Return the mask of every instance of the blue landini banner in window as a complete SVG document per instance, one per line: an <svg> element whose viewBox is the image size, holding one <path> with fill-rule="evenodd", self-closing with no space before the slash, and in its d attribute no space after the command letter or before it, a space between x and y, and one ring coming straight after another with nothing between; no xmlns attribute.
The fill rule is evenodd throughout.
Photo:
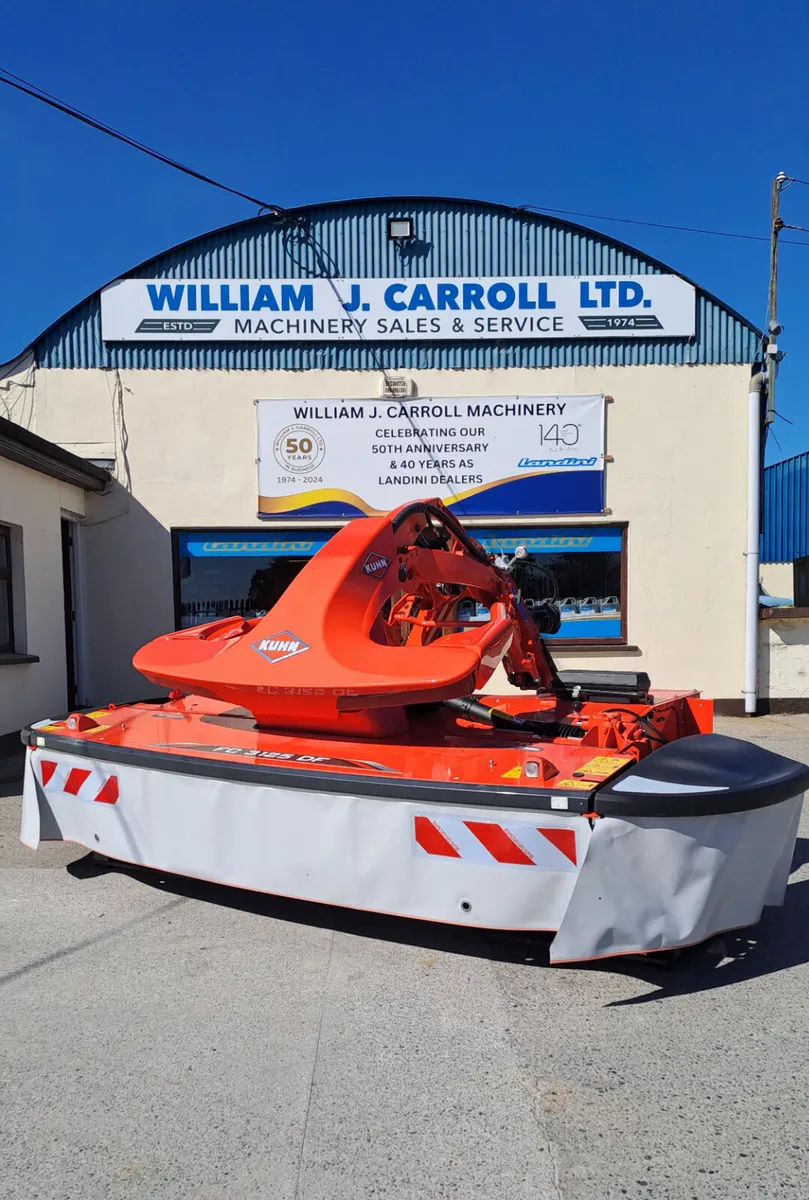
<svg viewBox="0 0 809 1200"><path fill-rule="evenodd" d="M553 554L620 552L622 545L621 527L605 526L601 527L555 527L543 530L535 528L483 529L469 529L470 534L490 552L513 555L515 548L521 545L532 555Z"/></svg>
<svg viewBox="0 0 809 1200"><path fill-rule="evenodd" d="M257 558L310 557L326 544L332 534L326 531L308 532L296 531L290 535L279 534L271 537L245 533L197 532L179 535L179 554L197 558Z"/></svg>

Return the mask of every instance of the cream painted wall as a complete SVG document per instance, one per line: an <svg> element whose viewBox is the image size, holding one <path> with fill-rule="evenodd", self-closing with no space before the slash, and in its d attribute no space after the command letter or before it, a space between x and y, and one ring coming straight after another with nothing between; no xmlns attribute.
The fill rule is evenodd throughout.
<svg viewBox="0 0 809 1200"><path fill-rule="evenodd" d="M615 398L608 408L607 514L602 521L628 520L628 636L638 653L558 653L560 666L647 670L657 687L700 687L708 697L739 698L742 689L744 653L744 545L746 510L746 400L749 368L741 366L559 368L550 370L412 371L419 395L443 397L512 394L605 393ZM106 500L105 512L118 503L121 517L87 529L84 539L87 590L94 619L90 675L93 703L149 692L128 662L138 645L172 626L170 526L262 526L256 517L256 398L369 398L378 396L378 372L103 371L99 370L38 370L31 426L43 436L84 454L90 444L114 451L121 484L131 478L132 494Z"/></svg>
<svg viewBox="0 0 809 1200"><path fill-rule="evenodd" d="M772 618L760 623L760 697L764 698L809 700L809 619L784 619Z"/></svg>
<svg viewBox="0 0 809 1200"><path fill-rule="evenodd" d="M12 560L14 575L16 651L39 656L38 663L0 665L0 735L11 733L32 721L63 712L66 704L66 670L60 520L62 512L79 517L85 516L85 500L83 491L0 457L0 522L12 526Z"/></svg>
<svg viewBox="0 0 809 1200"><path fill-rule="evenodd" d="M769 595L775 597L792 598L794 585L793 572L793 563L762 563L760 569L760 578Z"/></svg>

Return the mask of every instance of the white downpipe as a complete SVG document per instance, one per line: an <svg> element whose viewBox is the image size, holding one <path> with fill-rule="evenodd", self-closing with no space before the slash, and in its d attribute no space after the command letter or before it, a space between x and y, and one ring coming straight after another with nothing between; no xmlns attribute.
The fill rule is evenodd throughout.
<svg viewBox="0 0 809 1200"><path fill-rule="evenodd" d="M744 696L746 715L755 715L757 711L758 686L760 565L760 498L761 438L761 391L767 380L766 373L761 372L751 378L748 395L748 499L747 522L746 575L745 669Z"/></svg>

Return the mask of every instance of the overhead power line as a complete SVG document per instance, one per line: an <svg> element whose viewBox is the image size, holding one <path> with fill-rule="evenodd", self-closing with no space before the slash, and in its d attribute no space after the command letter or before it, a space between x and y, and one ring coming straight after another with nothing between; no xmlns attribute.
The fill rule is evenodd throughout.
<svg viewBox="0 0 809 1200"><path fill-rule="evenodd" d="M0 82L14 89L24 93L56 110L149 156L156 160L193 178L255 204L261 209L268 209L277 213L285 211L279 206L265 201L231 187L165 155L156 150L48 93L0 66Z"/></svg>
<svg viewBox="0 0 809 1200"><path fill-rule="evenodd" d="M285 211L282 206L268 202L229 186L165 155L144 143L97 119L47 92L5 68L0 67L0 82L31 97L68 116L135 149L144 154L193 178L279 215ZM765 236L679 225L541 206L521 205L523 209L543 213L611 222L747 241L768 242L769 238ZM809 241L782 239L785 244L809 247ZM809 181L791 178L789 182L809 185ZM802 226L788 226L802 231Z"/></svg>
<svg viewBox="0 0 809 1200"><path fill-rule="evenodd" d="M663 229L742 240L765 242L769 242L769 237L762 235L756 235L708 229L611 216L533 205L524 205L520 207L537 212L576 217ZM809 247L809 241L782 239L782 241L791 244Z"/></svg>

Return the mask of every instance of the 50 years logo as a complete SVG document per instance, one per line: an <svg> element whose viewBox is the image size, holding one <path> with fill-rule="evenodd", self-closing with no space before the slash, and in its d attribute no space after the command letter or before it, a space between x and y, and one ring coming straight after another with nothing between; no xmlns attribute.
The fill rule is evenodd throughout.
<svg viewBox="0 0 809 1200"><path fill-rule="evenodd" d="M281 468L286 471L303 474L316 470L324 460L326 448L324 439L316 429L306 424L293 424L285 427L276 436L273 447L274 457Z"/></svg>

